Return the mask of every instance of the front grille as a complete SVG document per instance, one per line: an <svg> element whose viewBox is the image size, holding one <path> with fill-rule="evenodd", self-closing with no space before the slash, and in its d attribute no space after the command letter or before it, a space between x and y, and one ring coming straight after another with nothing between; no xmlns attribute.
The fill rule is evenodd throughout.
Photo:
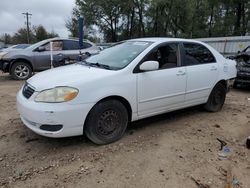
<svg viewBox="0 0 250 188"><path fill-rule="evenodd" d="M23 91L22 92L25 98L29 99L33 94L35 90L34 89L30 87L28 83L25 83L24 88L23 86Z"/></svg>
<svg viewBox="0 0 250 188"><path fill-rule="evenodd" d="M240 66L242 67L238 67L238 70L244 72L250 72L250 67L246 67Z"/></svg>

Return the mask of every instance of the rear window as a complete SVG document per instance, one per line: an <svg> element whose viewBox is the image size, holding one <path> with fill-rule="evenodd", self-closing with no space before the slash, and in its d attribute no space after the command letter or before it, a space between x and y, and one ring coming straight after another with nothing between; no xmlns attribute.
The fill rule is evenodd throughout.
<svg viewBox="0 0 250 188"><path fill-rule="evenodd" d="M86 42L83 42L83 49L89 48L93 46L92 45Z"/></svg>
<svg viewBox="0 0 250 188"><path fill-rule="evenodd" d="M63 46L64 50L76 50L80 49L79 44L79 42L78 41L64 40L63 42L64 44L64 48Z"/></svg>

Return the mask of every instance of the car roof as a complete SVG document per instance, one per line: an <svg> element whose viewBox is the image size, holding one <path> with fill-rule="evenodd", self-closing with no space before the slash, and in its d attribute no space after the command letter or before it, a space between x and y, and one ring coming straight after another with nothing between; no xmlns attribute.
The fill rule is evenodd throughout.
<svg viewBox="0 0 250 188"><path fill-rule="evenodd" d="M157 43L166 42L189 42L202 43L202 42L195 40L189 39L175 38L159 37L152 37L148 38L139 38L128 40L131 41L144 41Z"/></svg>
<svg viewBox="0 0 250 188"><path fill-rule="evenodd" d="M53 38L45 39L49 41L56 40L68 40L79 41L79 39L77 38L66 38L58 37L54 37L56 38ZM83 42L92 42L86 39L83 39Z"/></svg>

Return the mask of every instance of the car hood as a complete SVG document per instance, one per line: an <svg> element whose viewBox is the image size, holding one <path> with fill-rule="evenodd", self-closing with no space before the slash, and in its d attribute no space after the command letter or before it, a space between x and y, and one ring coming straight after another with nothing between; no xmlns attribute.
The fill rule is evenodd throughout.
<svg viewBox="0 0 250 188"><path fill-rule="evenodd" d="M29 53L29 50L25 49L14 49L7 51L2 51L6 53L3 58L6 59L11 59L17 57L15 56L26 55Z"/></svg>
<svg viewBox="0 0 250 188"><path fill-rule="evenodd" d="M13 48L8 48L1 51L3 52L7 52L20 51L25 49Z"/></svg>
<svg viewBox="0 0 250 188"><path fill-rule="evenodd" d="M74 64L72 65L71 65L55 68L39 73L36 74L28 80L27 81L36 91L40 91L60 86L64 86L77 87L85 83L90 83L95 80L114 74L116 71L109 70L78 64Z"/></svg>

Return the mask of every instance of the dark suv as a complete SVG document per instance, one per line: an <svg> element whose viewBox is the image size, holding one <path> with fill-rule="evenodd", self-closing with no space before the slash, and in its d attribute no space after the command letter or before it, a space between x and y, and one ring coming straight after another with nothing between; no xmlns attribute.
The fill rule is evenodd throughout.
<svg viewBox="0 0 250 188"><path fill-rule="evenodd" d="M235 81L235 86L242 85L250 85L250 46L249 46L246 48L241 52L240 52L235 56L232 58L235 59L237 62L237 77Z"/></svg>
<svg viewBox="0 0 250 188"><path fill-rule="evenodd" d="M17 51L5 52L0 52L0 69L4 72L9 72L12 78L19 80L23 80L27 79L32 76L32 72L37 72L49 69L51 68L51 55L50 46L52 41L52 47L53 51L52 52L54 61L58 60L63 57L64 57L72 61L77 60L80 54L90 54L94 54L99 52L99 48L94 44L87 40L83 42L83 46L82 50L79 46L79 43L77 39L68 39L54 38L52 39L47 39L32 45L25 49ZM86 55L83 55L83 59Z"/></svg>

